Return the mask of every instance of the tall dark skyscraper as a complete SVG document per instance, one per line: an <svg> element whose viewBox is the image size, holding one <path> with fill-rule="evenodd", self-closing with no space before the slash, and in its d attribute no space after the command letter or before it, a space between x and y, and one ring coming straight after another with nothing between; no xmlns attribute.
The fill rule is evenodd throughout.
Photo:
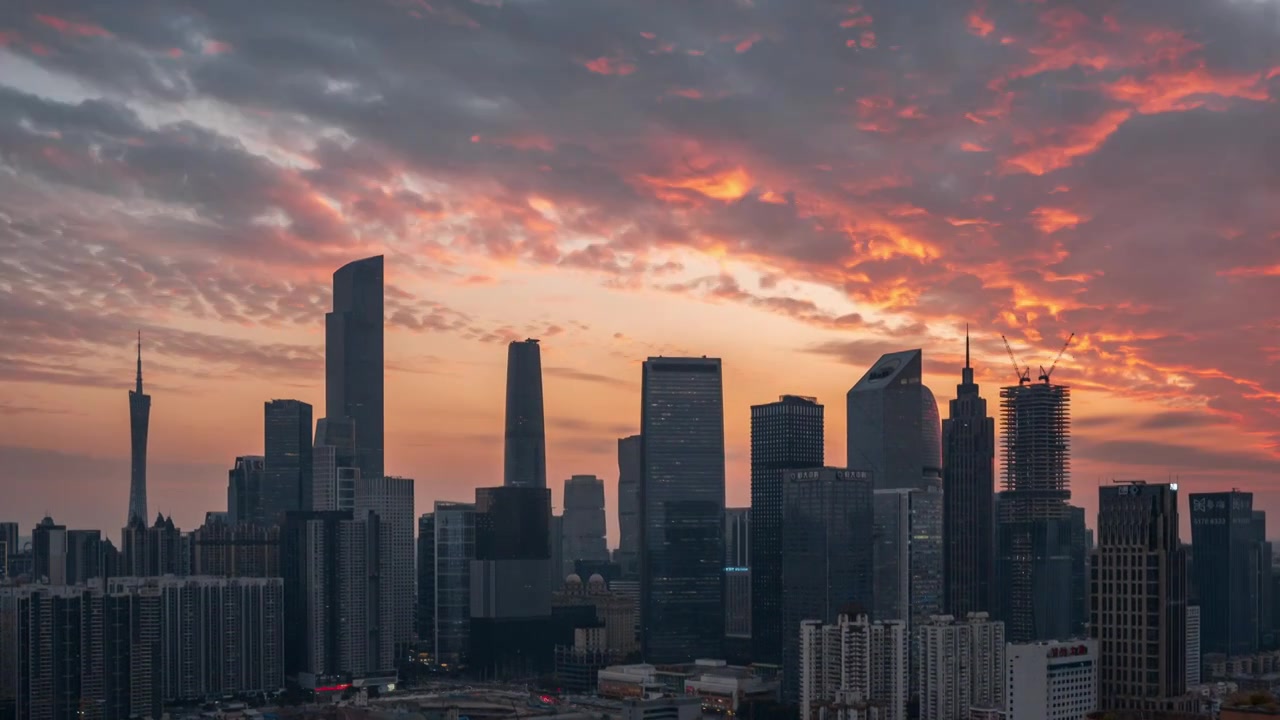
<svg viewBox="0 0 1280 720"><path fill-rule="evenodd" d="M752 621L751 625L753 656L757 661L780 664L782 660L783 638L782 620L783 606L782 561L783 477L787 470L822 467L824 463L824 407L813 398L785 394L776 402L751 406L751 491L750 560L752 591Z"/></svg>
<svg viewBox="0 0 1280 720"><path fill-rule="evenodd" d="M1001 388L1001 410L1003 465L1003 491L999 496L997 516L997 568L1000 617L1005 623L1007 641L1017 643L1070 639L1081 632L1082 611L1076 600L1082 597L1080 565L1084 531L1071 513L1069 481L1070 388L1045 381Z"/></svg>
<svg viewBox="0 0 1280 720"><path fill-rule="evenodd" d="M151 397L143 392L140 332L137 343L137 359L136 388L129 393L131 444L131 478L128 513L126 524L135 517L145 522L147 518L146 455Z"/></svg>
<svg viewBox="0 0 1280 720"><path fill-rule="evenodd" d="M1213 493L1196 493L1189 496L1191 523L1194 580L1199 596L1202 654L1223 653L1229 656L1247 655L1257 650L1259 630L1256 613L1258 573L1253 553L1252 510L1253 494L1246 492L1233 491Z"/></svg>
<svg viewBox="0 0 1280 720"><path fill-rule="evenodd" d="M511 342L508 350L504 468L504 486L546 488L546 459L540 348L537 339Z"/></svg>
<svg viewBox="0 0 1280 720"><path fill-rule="evenodd" d="M995 431L994 419L987 414L987 402L981 395L969 362L969 341L966 334L966 355L956 399L950 402L949 416L942 424L944 472L944 510L943 519L945 612L957 618L965 618L969 612L991 612L994 580L993 514Z"/></svg>
<svg viewBox="0 0 1280 720"><path fill-rule="evenodd" d="M786 592L783 600L784 690L789 701L798 700L800 671L800 628L802 621L816 619L830 624L843 614L865 614L872 605L872 542L873 538L872 477L868 471L832 468L786 471L784 484L783 559L783 582Z"/></svg>
<svg viewBox="0 0 1280 720"><path fill-rule="evenodd" d="M618 439L618 497L619 545L615 559L624 578L635 579L639 575L640 535L640 490L642 470L642 437L637 435Z"/></svg>
<svg viewBox="0 0 1280 720"><path fill-rule="evenodd" d="M363 478L383 477L384 433L384 329L383 256L376 256L348 263L333 274L333 311L326 314L326 412L330 418L348 417L355 423L356 460Z"/></svg>
<svg viewBox="0 0 1280 720"><path fill-rule="evenodd" d="M262 493L265 473L265 458L261 456L241 456L236 458L233 468L229 472L227 513L230 524L251 523L257 525L268 525L267 517L264 513Z"/></svg>
<svg viewBox="0 0 1280 720"><path fill-rule="evenodd" d="M1252 554L1255 560L1255 571L1258 590L1256 594L1255 611L1258 618L1258 643L1260 648L1273 647L1274 622L1271 615L1273 572L1273 548L1266 536L1266 512L1255 509L1252 513L1251 526Z"/></svg>
<svg viewBox="0 0 1280 720"><path fill-rule="evenodd" d="M647 662L686 662L697 658L720 657L723 642L722 603L724 548L723 530L725 479L724 427L721 360L713 358L676 358L652 357L643 363L641 428L643 472L641 486L641 650Z"/></svg>
<svg viewBox="0 0 1280 720"><path fill-rule="evenodd" d="M312 506L313 451L312 442L312 406L297 400L272 400L264 404L264 438L265 460L263 482L261 491L263 514L267 522L280 523L284 513L295 511L309 511Z"/></svg>
<svg viewBox="0 0 1280 720"><path fill-rule="evenodd" d="M1098 544L1090 560L1091 614L1089 626L1092 637L1099 641L1099 710L1148 712L1183 711L1198 707L1198 696L1185 697L1186 668L1186 556L1179 540L1177 485L1136 483L1099 487Z"/></svg>
<svg viewBox="0 0 1280 720"><path fill-rule="evenodd" d="M848 467L870 471L874 483L873 506L875 540L873 558L873 618L920 623L941 612L943 600L943 543L942 452L940 422L936 401L930 389L922 383L923 354L919 349L886 354L877 360L847 393Z"/></svg>
<svg viewBox="0 0 1280 720"><path fill-rule="evenodd" d="M605 536L606 532L604 485L602 480L593 475L575 475L564 482L563 540L564 544L562 562L570 565L579 560L601 563L608 563L609 557Z"/></svg>

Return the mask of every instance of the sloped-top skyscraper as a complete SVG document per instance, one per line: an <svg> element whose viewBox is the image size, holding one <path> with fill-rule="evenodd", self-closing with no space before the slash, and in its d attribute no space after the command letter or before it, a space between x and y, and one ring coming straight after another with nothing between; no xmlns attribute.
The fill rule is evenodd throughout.
<svg viewBox="0 0 1280 720"><path fill-rule="evenodd" d="M504 486L546 488L546 459L540 348L537 339L510 342L508 353L504 467Z"/></svg>
<svg viewBox="0 0 1280 720"><path fill-rule="evenodd" d="M131 442L131 477L128 514L126 525L135 518L145 522L147 517L146 461L151 397L143 392L140 332L137 343L137 358L136 389L129 391Z"/></svg>
<svg viewBox="0 0 1280 720"><path fill-rule="evenodd" d="M974 372L969 362L969 340L966 334L965 363L956 398L950 402L949 417L942 422L944 469L944 499L945 611L954 617L962 618L971 612L988 612L992 610L992 594L994 581L993 506L995 432L994 419L987 414L987 404L974 380Z"/></svg>
<svg viewBox="0 0 1280 720"><path fill-rule="evenodd" d="M922 350L916 349L887 354L881 357L847 393L847 467L871 470L876 490L940 488L941 484L942 458L939 415L933 394L922 382Z"/></svg>
<svg viewBox="0 0 1280 720"><path fill-rule="evenodd" d="M333 311L326 314L326 411L329 418L349 417L354 423L357 463L363 477L383 477L384 446L384 326L383 255L352 262L338 269L333 276Z"/></svg>

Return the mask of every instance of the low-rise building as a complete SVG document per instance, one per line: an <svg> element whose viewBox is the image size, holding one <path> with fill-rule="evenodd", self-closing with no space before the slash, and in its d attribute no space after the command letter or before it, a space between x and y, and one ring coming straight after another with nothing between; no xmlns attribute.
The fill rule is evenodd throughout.
<svg viewBox="0 0 1280 720"><path fill-rule="evenodd" d="M1006 714L1008 720L1077 720L1096 710L1098 705L1098 647L1095 639L1016 644L1010 643L1006 648Z"/></svg>

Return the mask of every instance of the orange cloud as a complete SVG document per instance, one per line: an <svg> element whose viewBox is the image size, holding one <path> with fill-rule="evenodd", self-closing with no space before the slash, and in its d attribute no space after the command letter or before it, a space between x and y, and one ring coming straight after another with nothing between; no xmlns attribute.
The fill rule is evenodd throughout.
<svg viewBox="0 0 1280 720"><path fill-rule="evenodd" d="M840 27L847 29L851 28L869 26L873 24L873 18L868 13L860 16L848 18L840 22Z"/></svg>
<svg viewBox="0 0 1280 720"><path fill-rule="evenodd" d="M762 35L758 33L752 33L735 44L734 48L735 52L740 54L746 52L752 48L754 44L758 42L762 39Z"/></svg>
<svg viewBox="0 0 1280 720"><path fill-rule="evenodd" d="M1092 124L1066 129L1062 138L1050 140L1039 147L1021 153L1005 160L1004 164L1006 172L1024 172L1040 175L1071 165L1075 158L1090 154L1102 146L1106 141L1133 113L1129 110L1115 110L1106 113Z"/></svg>
<svg viewBox="0 0 1280 720"><path fill-rule="evenodd" d="M1031 214L1037 227L1042 233L1051 234L1063 229L1074 228L1083 220L1081 216L1065 209L1052 207L1041 207L1033 210Z"/></svg>
<svg viewBox="0 0 1280 720"><path fill-rule="evenodd" d="M105 29L95 25L68 20L51 15L37 14L34 18L39 22L55 30L64 35L83 37L114 37Z"/></svg>
<svg viewBox="0 0 1280 720"><path fill-rule="evenodd" d="M691 99L702 99L704 96L701 91L693 88L676 88L668 91L668 95L676 96Z"/></svg>
<svg viewBox="0 0 1280 720"><path fill-rule="evenodd" d="M1230 277L1280 277L1280 264L1256 267L1244 267L1222 270L1217 273L1219 276Z"/></svg>
<svg viewBox="0 0 1280 720"><path fill-rule="evenodd" d="M1264 80L1262 73L1242 75L1213 75L1202 64L1186 70L1157 73L1141 80L1129 75L1103 87L1104 93L1115 100L1134 105L1140 113L1145 114L1185 111L1201 107L1206 104L1204 96L1245 99L1263 102L1270 100L1269 92L1262 84Z"/></svg>
<svg viewBox="0 0 1280 720"><path fill-rule="evenodd" d="M990 149L977 143L969 142L963 142L960 147L962 151L976 153L989 152Z"/></svg>
<svg viewBox="0 0 1280 720"><path fill-rule="evenodd" d="M658 191L658 196L667 200L688 200L681 191L691 191L715 200L730 201L742 198L751 189L752 179L745 169L738 166L721 172L689 177L667 178L648 176L640 176L644 182Z"/></svg>
<svg viewBox="0 0 1280 720"><path fill-rule="evenodd" d="M634 64L617 59L602 56L585 62L584 66L593 73L604 75L609 75L626 76L635 72L636 68Z"/></svg>

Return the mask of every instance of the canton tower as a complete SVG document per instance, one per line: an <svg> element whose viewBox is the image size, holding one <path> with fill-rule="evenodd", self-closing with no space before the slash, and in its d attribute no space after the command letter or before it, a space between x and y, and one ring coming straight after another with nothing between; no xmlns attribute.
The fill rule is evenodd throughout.
<svg viewBox="0 0 1280 720"><path fill-rule="evenodd" d="M137 343L137 360L136 389L129 391L131 443L131 477L127 525L136 517L145 524L147 515L146 462L147 440L151 397L143 393L140 332Z"/></svg>

